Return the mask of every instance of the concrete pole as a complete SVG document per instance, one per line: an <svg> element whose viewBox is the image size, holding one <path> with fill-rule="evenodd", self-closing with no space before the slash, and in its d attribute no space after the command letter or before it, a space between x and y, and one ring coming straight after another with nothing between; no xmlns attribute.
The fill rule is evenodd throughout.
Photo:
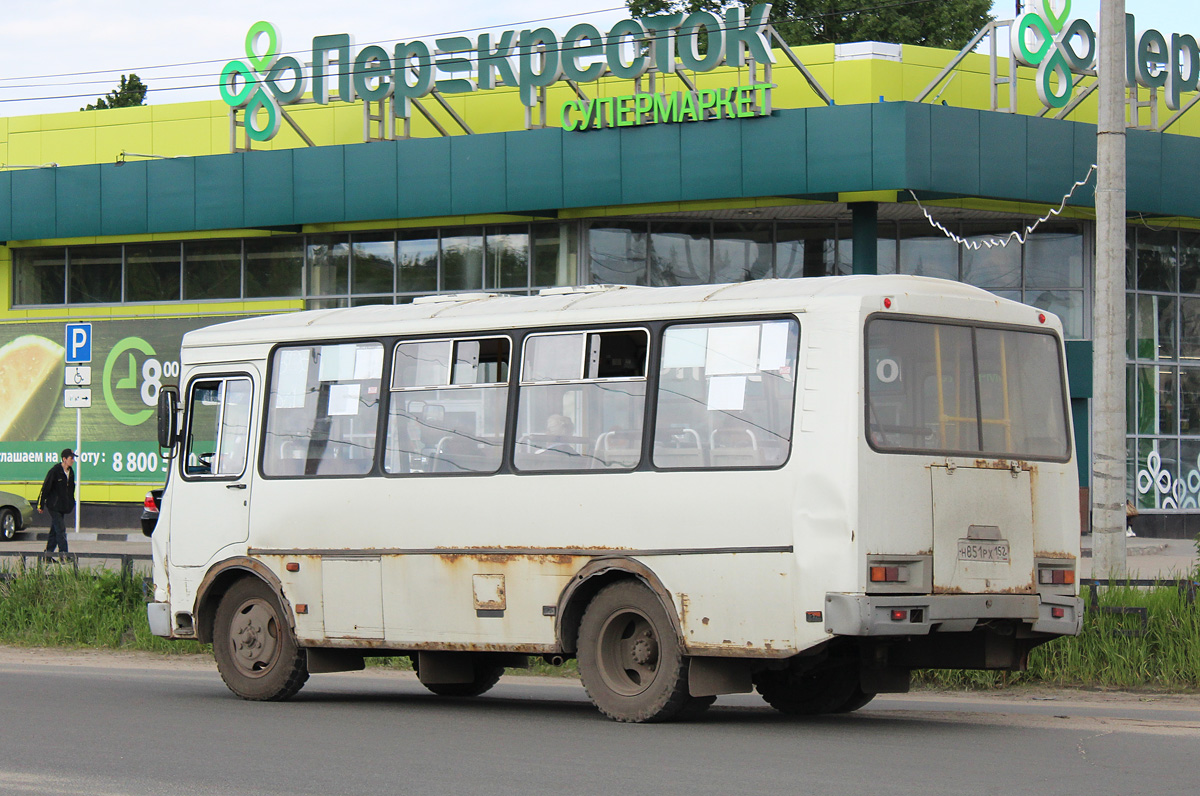
<svg viewBox="0 0 1200 796"><path fill-rule="evenodd" d="M1093 571L1095 578L1126 576L1126 504L1125 287L1126 207L1125 48L1125 0L1101 0L1098 61L1099 103L1097 154L1095 293L1093 315L1093 446L1092 495Z"/></svg>

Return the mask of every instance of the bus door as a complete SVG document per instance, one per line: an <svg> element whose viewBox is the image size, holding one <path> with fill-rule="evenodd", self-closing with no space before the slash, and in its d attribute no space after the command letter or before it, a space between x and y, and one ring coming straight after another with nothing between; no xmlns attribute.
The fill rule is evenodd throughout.
<svg viewBox="0 0 1200 796"><path fill-rule="evenodd" d="M177 566L203 566L215 558L224 548L247 540L253 468L249 453L252 449L254 380L247 374L193 377L187 393L186 426L179 463L178 480L171 487L170 503L171 507L170 561Z"/></svg>

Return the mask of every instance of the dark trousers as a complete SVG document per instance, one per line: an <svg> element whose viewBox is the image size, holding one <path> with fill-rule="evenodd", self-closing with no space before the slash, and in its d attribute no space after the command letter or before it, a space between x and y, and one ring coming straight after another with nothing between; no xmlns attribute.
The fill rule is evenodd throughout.
<svg viewBox="0 0 1200 796"><path fill-rule="evenodd" d="M64 513L60 512L49 510L50 520L50 529L48 543L46 548L46 552L54 552L57 546L58 551L62 553L68 552Z"/></svg>

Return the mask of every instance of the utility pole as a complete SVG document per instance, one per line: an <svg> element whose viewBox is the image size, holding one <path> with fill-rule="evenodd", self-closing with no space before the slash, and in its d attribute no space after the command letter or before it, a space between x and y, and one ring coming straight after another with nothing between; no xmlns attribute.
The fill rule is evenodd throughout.
<svg viewBox="0 0 1200 796"><path fill-rule="evenodd" d="M1125 318L1126 174L1125 71L1125 0L1101 0L1098 74L1099 92L1097 155L1095 292L1093 318L1092 490L1093 576L1118 578L1126 576L1126 473Z"/></svg>

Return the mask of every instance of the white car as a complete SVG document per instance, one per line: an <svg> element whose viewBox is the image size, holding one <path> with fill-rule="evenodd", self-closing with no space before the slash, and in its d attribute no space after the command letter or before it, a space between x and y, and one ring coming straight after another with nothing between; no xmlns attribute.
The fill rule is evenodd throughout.
<svg viewBox="0 0 1200 796"><path fill-rule="evenodd" d="M34 506L25 498L12 493L0 491L0 540L11 541L17 532L27 527L31 520L34 512Z"/></svg>

